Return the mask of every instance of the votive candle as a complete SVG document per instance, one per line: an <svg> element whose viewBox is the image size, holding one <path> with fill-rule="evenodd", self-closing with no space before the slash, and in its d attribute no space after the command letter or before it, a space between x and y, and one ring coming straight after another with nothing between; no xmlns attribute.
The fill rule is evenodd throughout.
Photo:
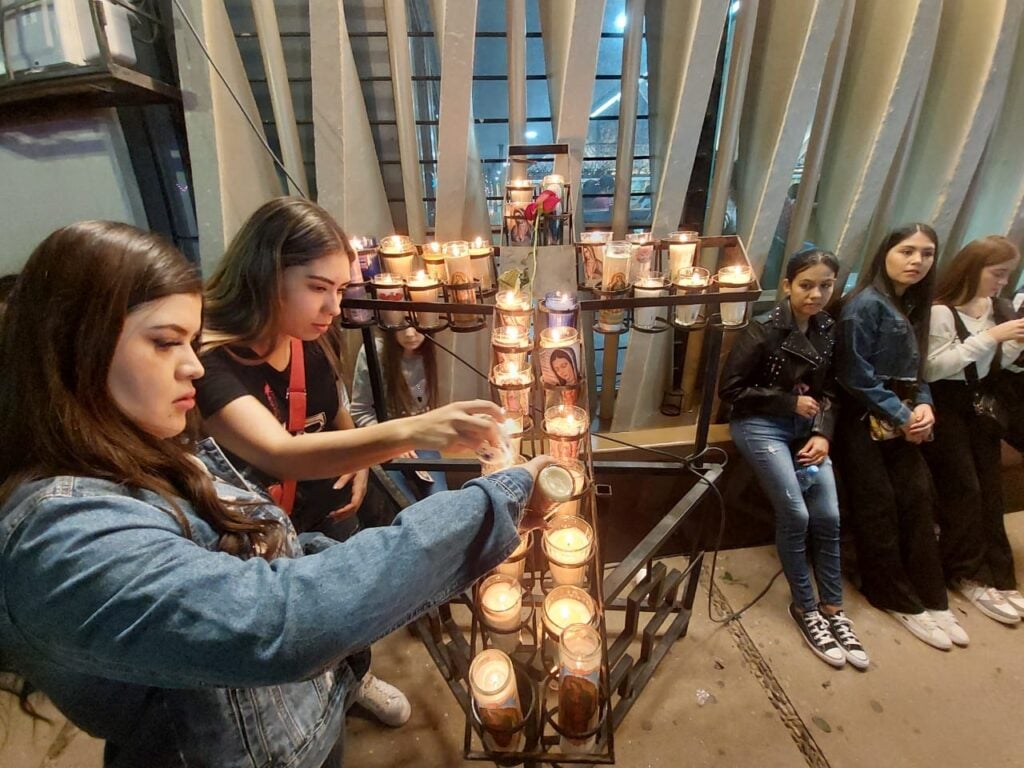
<svg viewBox="0 0 1024 768"><path fill-rule="evenodd" d="M402 302L404 298L403 280L400 276L387 272L376 275L373 280L377 300ZM381 310L380 314L382 326L395 328L405 325L406 315L404 311Z"/></svg>
<svg viewBox="0 0 1024 768"><path fill-rule="evenodd" d="M677 293L692 294L705 292L709 282L709 271L700 267L683 267L677 273L674 279L674 283ZM702 305L694 304L692 305L678 305L675 309L675 317L677 322L684 326L693 326L699 317Z"/></svg>
<svg viewBox="0 0 1024 768"><path fill-rule="evenodd" d="M554 583L560 585L580 585L584 583L586 572L585 564L589 560L593 543L593 529L583 518L566 516L554 519L543 535L542 542L543 549L549 560L548 566Z"/></svg>
<svg viewBox="0 0 1024 768"><path fill-rule="evenodd" d="M719 293L741 292L746 290L752 281L752 269L746 265L735 265L720 269L716 276ZM720 306L722 324L726 326L740 326L744 321L746 310L746 302L723 302Z"/></svg>
<svg viewBox="0 0 1024 768"><path fill-rule="evenodd" d="M385 237L381 240L380 251L387 271L402 277L409 277L413 272L413 265L416 249L410 237L396 234Z"/></svg>
<svg viewBox="0 0 1024 768"><path fill-rule="evenodd" d="M640 278L634 287L634 294L636 298L651 298L663 296L667 293L665 278L658 272L651 272ZM637 307L634 311L634 325L640 328L651 328L656 325L658 307Z"/></svg>

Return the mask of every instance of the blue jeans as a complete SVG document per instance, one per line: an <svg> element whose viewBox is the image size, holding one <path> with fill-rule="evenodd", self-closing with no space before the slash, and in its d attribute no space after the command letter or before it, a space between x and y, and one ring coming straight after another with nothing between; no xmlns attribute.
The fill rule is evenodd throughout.
<svg viewBox="0 0 1024 768"><path fill-rule="evenodd" d="M775 514L776 544L780 561L789 584L794 604L803 611L816 609L817 602L810 580L806 546L808 529L811 535L811 547L816 581L822 604L839 606L843 603L840 567L840 524L837 495L831 461L826 457L807 492L801 492L793 456L810 437L810 421L795 414L791 416L754 416L735 419L730 424L730 431L736 447L752 469L772 505Z"/></svg>

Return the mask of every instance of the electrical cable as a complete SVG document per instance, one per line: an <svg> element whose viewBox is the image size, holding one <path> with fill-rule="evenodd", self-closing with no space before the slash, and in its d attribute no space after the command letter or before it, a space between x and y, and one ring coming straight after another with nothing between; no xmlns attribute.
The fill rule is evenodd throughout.
<svg viewBox="0 0 1024 768"><path fill-rule="evenodd" d="M222 83L257 138L277 166L291 183L300 197L309 198L302 192L302 188L291 175L282 162L269 145L261 131L252 119L214 61L210 53L186 11L182 6L180 0L172 0L203 53L206 59Z"/></svg>

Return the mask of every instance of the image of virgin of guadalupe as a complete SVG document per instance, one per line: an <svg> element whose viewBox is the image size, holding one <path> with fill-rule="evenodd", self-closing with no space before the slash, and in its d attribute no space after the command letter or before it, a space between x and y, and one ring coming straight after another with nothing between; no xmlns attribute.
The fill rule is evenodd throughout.
<svg viewBox="0 0 1024 768"><path fill-rule="evenodd" d="M588 287L594 287L600 281L603 263L601 257L604 245L581 244L580 247L583 261L584 281L584 285Z"/></svg>
<svg viewBox="0 0 1024 768"><path fill-rule="evenodd" d="M506 226L508 233L509 245L517 246L528 245L532 245L533 229L531 222L526 219L522 209L516 208L510 209L511 215L506 216Z"/></svg>
<svg viewBox="0 0 1024 768"><path fill-rule="evenodd" d="M580 371L577 351L572 348L566 348L546 349L542 348L537 352L540 363L542 380L546 385L554 387L569 387L561 391L561 403L567 405L576 405L578 397L578 390L570 387L575 387L582 381L582 375Z"/></svg>

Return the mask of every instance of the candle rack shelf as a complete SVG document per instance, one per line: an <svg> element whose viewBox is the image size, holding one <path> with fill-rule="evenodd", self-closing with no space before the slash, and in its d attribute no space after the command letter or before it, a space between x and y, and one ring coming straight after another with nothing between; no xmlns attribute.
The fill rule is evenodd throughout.
<svg viewBox="0 0 1024 768"><path fill-rule="evenodd" d="M601 461L592 455L589 432L585 433L579 458L587 468L585 488L577 512L593 529L593 555L587 563L587 587L595 605L595 625L602 639L599 684L601 709L590 752L563 752L557 695L550 690L552 658L549 638L545 638L543 601L548 582L540 535L534 535L525 570L523 605L529 609L511 654L519 678L530 688L530 705L522 704L526 722L517 732L522 740L515 751L500 751L484 743L484 732L469 685L469 668L476 654L496 641L488 633L473 594L435 608L412 625L465 715L464 755L467 759L531 767L545 765L614 764L614 733L644 691L669 650L687 634L703 559L703 519L697 517L685 568L672 568L657 559L684 521L693 519L701 502L716 490L725 465L705 457L724 331L740 327L721 323L721 304L745 304L744 323L751 303L761 295L757 280L727 293L710 284L706 293L683 293L645 298L622 295L578 301L574 327L581 330L579 312L664 307L672 318L676 307L703 305L705 358L701 400L692 456L679 462L649 461ZM695 482L619 563L606 565L601 556L598 519L610 513L610 497L598 480L611 475L628 475L631 479L678 474L692 472ZM390 461L388 468L474 473L480 470L477 460L418 459ZM749 265L738 237L702 238L701 247L719 249L718 265ZM496 310L492 304L404 303L404 310L478 314L483 321ZM543 447L543 405L532 399L522 442L536 450ZM381 375L369 328L362 328L375 403L383 403ZM371 476L400 509L412 503L382 470ZM345 303L351 309L396 310L398 303L363 299ZM586 408L587 387L580 385L577 405ZM536 370L534 396L541 395L542 371ZM613 611L621 616L610 630L607 619ZM509 648L507 635L500 643ZM534 318L543 321L539 309Z"/></svg>

